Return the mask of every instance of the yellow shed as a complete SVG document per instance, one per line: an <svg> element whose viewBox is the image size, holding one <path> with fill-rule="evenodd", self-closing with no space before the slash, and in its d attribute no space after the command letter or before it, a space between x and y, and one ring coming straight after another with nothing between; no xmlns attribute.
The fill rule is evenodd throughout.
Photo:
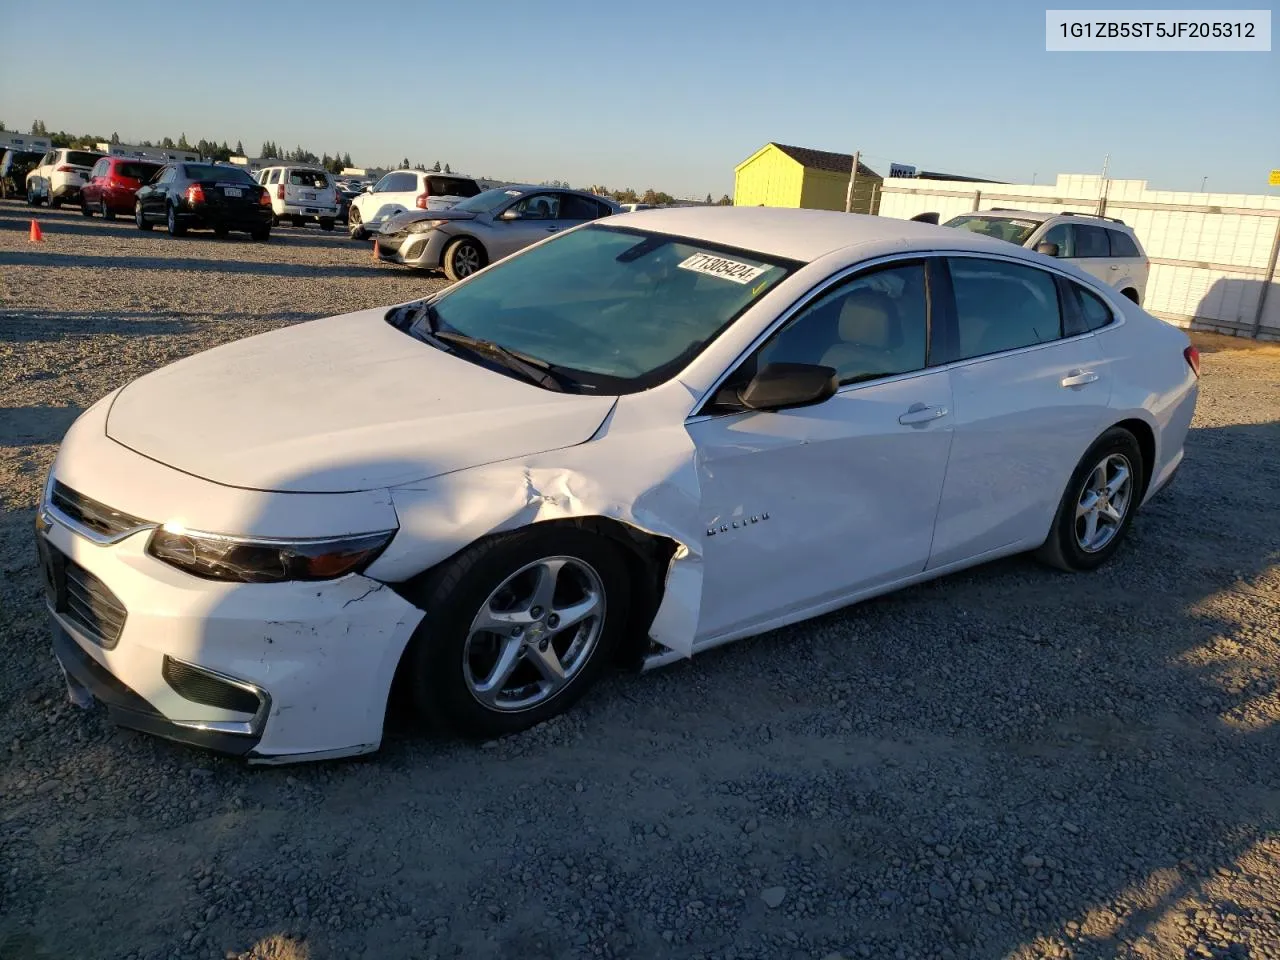
<svg viewBox="0 0 1280 960"><path fill-rule="evenodd" d="M816 150L770 142L735 167L735 206L763 206L836 210L844 211L850 173L853 161L853 155ZM860 162L851 206L854 213L874 213L878 207L881 176Z"/></svg>

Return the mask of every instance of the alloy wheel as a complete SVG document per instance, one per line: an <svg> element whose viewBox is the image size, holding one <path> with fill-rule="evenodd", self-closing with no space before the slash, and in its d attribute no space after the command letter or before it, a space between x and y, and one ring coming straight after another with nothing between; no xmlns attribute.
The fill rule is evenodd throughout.
<svg viewBox="0 0 1280 960"><path fill-rule="evenodd" d="M1075 533L1077 545L1087 553L1097 553L1106 547L1116 536L1123 524L1132 503L1133 483L1133 469L1127 457L1119 453L1111 453L1101 460L1090 472L1078 497L1075 515Z"/></svg>
<svg viewBox="0 0 1280 960"><path fill-rule="evenodd" d="M463 648L463 676L469 692L483 707L500 712L517 712L532 709L555 697L586 666L601 637L605 616L605 591L600 576L592 566L577 557L557 556L544 558L522 567L493 590L474 618Z"/></svg>
<svg viewBox="0 0 1280 960"><path fill-rule="evenodd" d="M453 258L454 272L460 278L468 276L480 269L480 256L479 251L472 243L461 243L454 251Z"/></svg>

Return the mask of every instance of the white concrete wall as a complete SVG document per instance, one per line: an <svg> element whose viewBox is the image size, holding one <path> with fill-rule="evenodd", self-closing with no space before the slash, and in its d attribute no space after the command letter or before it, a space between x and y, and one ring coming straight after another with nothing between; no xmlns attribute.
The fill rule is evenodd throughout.
<svg viewBox="0 0 1280 960"><path fill-rule="evenodd" d="M1258 301L1268 280L1267 267L1280 222L1280 195L1219 194L1150 190L1144 180L1112 180L1107 183L1106 215L1120 218L1134 228L1153 264L1143 304L1150 312L1175 324L1248 335L1254 322ZM879 215L907 218L926 211L937 211L942 221L961 213L1003 207L1050 212L1095 212L1105 184L1099 176L1059 174L1054 185L1041 185L886 179L883 186ZM1271 278L1259 336L1266 339L1280 339L1280 276Z"/></svg>

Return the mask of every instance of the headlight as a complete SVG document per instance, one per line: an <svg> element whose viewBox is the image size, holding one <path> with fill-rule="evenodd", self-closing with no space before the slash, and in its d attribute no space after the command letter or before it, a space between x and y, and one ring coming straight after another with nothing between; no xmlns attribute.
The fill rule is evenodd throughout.
<svg viewBox="0 0 1280 960"><path fill-rule="evenodd" d="M424 233L436 228L447 222L446 220L421 220L413 223L409 229L409 233Z"/></svg>
<svg viewBox="0 0 1280 960"><path fill-rule="evenodd" d="M287 540L240 538L168 528L158 527L151 535L147 548L149 554L184 571L205 579L249 583L328 580L365 569L391 541L395 530L337 538Z"/></svg>

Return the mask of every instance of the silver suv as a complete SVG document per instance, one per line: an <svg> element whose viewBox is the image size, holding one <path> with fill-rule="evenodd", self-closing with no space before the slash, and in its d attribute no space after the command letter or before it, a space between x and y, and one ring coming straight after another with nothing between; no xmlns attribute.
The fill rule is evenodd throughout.
<svg viewBox="0 0 1280 960"><path fill-rule="evenodd" d="M957 216L943 224L997 238L1070 262L1140 304L1144 297L1150 266L1150 262L1133 229L1118 219L1083 213L1049 213L996 208Z"/></svg>

